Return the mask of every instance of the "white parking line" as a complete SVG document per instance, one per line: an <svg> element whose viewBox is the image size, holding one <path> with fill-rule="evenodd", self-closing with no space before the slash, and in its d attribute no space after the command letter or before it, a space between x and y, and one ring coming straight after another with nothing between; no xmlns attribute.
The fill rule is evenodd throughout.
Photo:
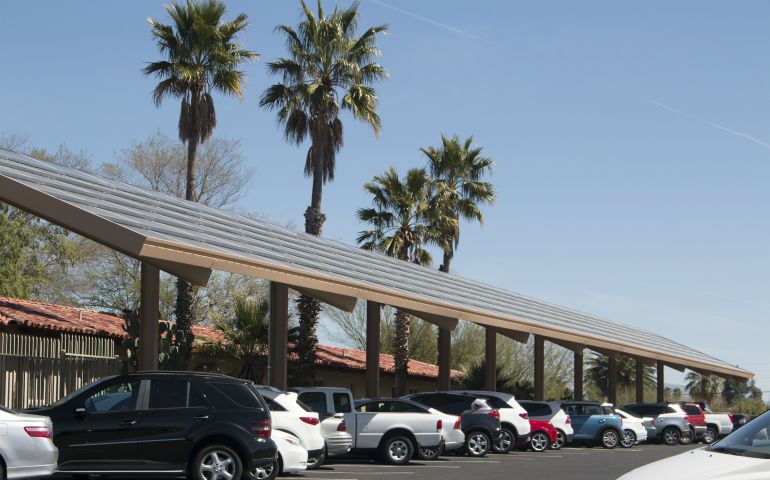
<svg viewBox="0 0 770 480"><path fill-rule="evenodd" d="M342 468L359 467L370 468L374 467L379 468L404 468L404 466L392 465L363 464L337 464ZM457 466L445 465L423 464L412 464L408 467L425 468L449 468L458 469L462 467ZM334 468L336 465L329 465L330 468Z"/></svg>
<svg viewBox="0 0 770 480"><path fill-rule="evenodd" d="M345 475L412 475L416 472L408 471L401 471L393 472L395 471L383 472L350 472L334 470L335 471L315 471L312 473L323 473Z"/></svg>

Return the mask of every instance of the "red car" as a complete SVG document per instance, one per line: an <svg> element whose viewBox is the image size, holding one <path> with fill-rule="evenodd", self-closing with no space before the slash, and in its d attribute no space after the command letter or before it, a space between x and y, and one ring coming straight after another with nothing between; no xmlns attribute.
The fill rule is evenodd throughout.
<svg viewBox="0 0 770 480"><path fill-rule="evenodd" d="M692 429L691 435L688 438L682 437L682 443L688 443L702 439L706 435L708 427L706 421L705 414L699 405L694 403L686 403L682 402L680 406L684 413L686 418ZM692 439L692 433L696 436Z"/></svg>
<svg viewBox="0 0 770 480"><path fill-rule="evenodd" d="M558 434L557 430L554 427L549 421L541 420L534 420L530 418L529 420L531 429L530 434L529 447L536 452L543 452L556 442Z"/></svg>

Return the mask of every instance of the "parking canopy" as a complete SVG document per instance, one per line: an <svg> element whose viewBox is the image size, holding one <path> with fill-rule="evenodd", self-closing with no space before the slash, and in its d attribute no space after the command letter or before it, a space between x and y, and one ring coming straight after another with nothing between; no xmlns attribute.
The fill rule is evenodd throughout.
<svg viewBox="0 0 770 480"><path fill-rule="evenodd" d="M350 310L357 299L365 299L405 309L431 322L451 328L461 319L489 327L519 339L536 334L563 344L618 352L639 358L664 361L668 365L748 379L752 373L652 332L535 299L478 282L405 262L339 242L310 235L225 210L212 208L9 151L0 149L0 200L32 213L84 236L200 285L205 285L212 270L240 273L282 283L333 305Z"/></svg>

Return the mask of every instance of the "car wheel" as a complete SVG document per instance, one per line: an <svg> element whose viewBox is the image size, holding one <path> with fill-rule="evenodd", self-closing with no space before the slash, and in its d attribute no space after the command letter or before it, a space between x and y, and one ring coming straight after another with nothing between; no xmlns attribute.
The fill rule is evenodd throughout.
<svg viewBox="0 0 770 480"><path fill-rule="evenodd" d="M475 431L468 434L465 445L465 451L469 456L476 457L483 457L488 453L491 447L491 442L489 436L485 433L481 431Z"/></svg>
<svg viewBox="0 0 770 480"><path fill-rule="evenodd" d="M418 451L419 457L420 459L430 461L435 460L439 458L442 452L440 445L436 447L430 447L432 448L424 447L420 447Z"/></svg>
<svg viewBox="0 0 770 480"><path fill-rule="evenodd" d="M557 430L557 438L555 442L551 445L551 448L555 450L561 449L566 443L566 436L564 432L560 430Z"/></svg>
<svg viewBox="0 0 770 480"><path fill-rule="evenodd" d="M620 439L618 432L613 429L607 429L602 432L600 442L602 447L606 449L611 449L615 448L618 444Z"/></svg>
<svg viewBox="0 0 770 480"><path fill-rule="evenodd" d="M531 435L530 442L530 446L533 451L538 452L542 452L546 450L550 442L550 437L546 433L541 431L537 431Z"/></svg>
<svg viewBox="0 0 770 480"><path fill-rule="evenodd" d="M716 428L712 426L707 427L707 432L703 440L706 444L711 444L715 442L718 438L718 432Z"/></svg>
<svg viewBox="0 0 770 480"><path fill-rule="evenodd" d="M493 451L497 453L507 453L511 451L515 445L516 441L516 437L514 433L510 429L503 427L500 435L493 445Z"/></svg>
<svg viewBox="0 0 770 480"><path fill-rule="evenodd" d="M691 429L687 432L682 434L680 440L680 444L685 445L687 445L692 444L695 438L695 434L694 431Z"/></svg>
<svg viewBox="0 0 770 480"><path fill-rule="evenodd" d="M630 430L624 430L623 438L621 441L621 446L627 448L633 447L636 443L637 438L635 433Z"/></svg>
<svg viewBox="0 0 770 480"><path fill-rule="evenodd" d="M327 450L325 445L323 449L319 455L313 458L309 458L307 465L307 470L314 470L320 468L325 462L327 455Z"/></svg>
<svg viewBox="0 0 770 480"><path fill-rule="evenodd" d="M669 446L678 444L682 436L679 430L675 427L667 427L662 433L661 437L664 443Z"/></svg>
<svg viewBox="0 0 770 480"><path fill-rule="evenodd" d="M242 462L238 455L230 447L223 445L215 444L202 448L196 455L193 462L193 478L196 480L239 480L243 472Z"/></svg>
<svg viewBox="0 0 770 480"><path fill-rule="evenodd" d="M261 467L256 468L248 473L248 477L252 480L274 480L278 475L281 469L279 464L280 460L280 456L278 460L268 465Z"/></svg>
<svg viewBox="0 0 770 480"><path fill-rule="evenodd" d="M387 438L383 443L380 450L380 456L383 461L389 464L396 465L402 465L408 463L411 459L414 451L412 442L407 438L399 435Z"/></svg>

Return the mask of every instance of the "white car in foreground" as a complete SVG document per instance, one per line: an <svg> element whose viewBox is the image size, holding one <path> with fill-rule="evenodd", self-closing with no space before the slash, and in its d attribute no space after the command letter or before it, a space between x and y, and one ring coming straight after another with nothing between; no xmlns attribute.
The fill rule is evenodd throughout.
<svg viewBox="0 0 770 480"><path fill-rule="evenodd" d="M770 413L769 411L711 446L694 450L646 465L630 472L619 478L623 480L638 480L656 478L675 478L679 480L710 480L714 479L729 480L757 480L770 478Z"/></svg>
<svg viewBox="0 0 770 480"><path fill-rule="evenodd" d="M269 466L264 468L258 468L249 474L252 479L261 480L273 480L277 475L287 473L298 473L306 470L308 462L308 453L306 449L302 447L300 440L295 436L280 430L273 430L271 437L278 449L278 461L277 470L275 464Z"/></svg>
<svg viewBox="0 0 770 480"><path fill-rule="evenodd" d="M619 409L614 409L614 412L621 417L624 436L621 441L621 445L626 448L632 447L638 443L643 442L647 440L647 429L644 423L645 420L650 421L651 419L645 419L637 417ZM612 407L612 404L604 404L602 405Z"/></svg>
<svg viewBox="0 0 770 480"><path fill-rule="evenodd" d="M50 418L43 416L17 413L0 407L0 456L3 460L0 464L0 478L11 480L19 478L50 476L56 469L58 457L58 450L52 442L52 424Z"/></svg>

